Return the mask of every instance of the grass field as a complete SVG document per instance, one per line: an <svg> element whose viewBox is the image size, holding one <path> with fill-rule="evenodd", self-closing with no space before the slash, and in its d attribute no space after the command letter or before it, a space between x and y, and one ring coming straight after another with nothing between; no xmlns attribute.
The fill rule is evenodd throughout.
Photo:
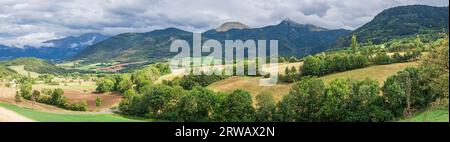
<svg viewBox="0 0 450 142"><path fill-rule="evenodd" d="M36 78L40 75L39 73L27 71L24 69L24 65L21 65L17 66L9 66L7 67L13 70L22 75L26 76L30 75L31 77Z"/></svg>
<svg viewBox="0 0 450 142"><path fill-rule="evenodd" d="M417 60L416 62L412 62L400 63L385 65L376 65L364 68L352 70L344 72L336 73L328 75L319 78L321 79L327 84L333 80L337 78L350 78L360 80L364 79L368 77L369 77L378 81L379 85L382 85L387 78L388 77L407 67L411 67L418 66L419 62Z"/></svg>
<svg viewBox="0 0 450 142"><path fill-rule="evenodd" d="M25 108L18 107L13 105L2 103L0 103L0 107L2 107L15 112L23 116L38 122L141 122L150 121L152 120L136 119L128 118L113 114L61 114L57 113L41 112L36 110Z"/></svg>
<svg viewBox="0 0 450 142"><path fill-rule="evenodd" d="M401 120L401 122L449 122L449 112L448 108L446 109L436 109L428 110L424 112L419 113L410 119Z"/></svg>

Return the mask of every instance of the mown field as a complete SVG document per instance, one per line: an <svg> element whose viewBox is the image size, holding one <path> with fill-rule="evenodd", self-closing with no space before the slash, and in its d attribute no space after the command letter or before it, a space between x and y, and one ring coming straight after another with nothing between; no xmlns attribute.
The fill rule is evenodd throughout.
<svg viewBox="0 0 450 142"><path fill-rule="evenodd" d="M149 119L142 119L128 118L121 116L113 114L69 114L57 113L43 112L31 109L18 107L10 104L0 103L0 107L2 107L15 112L23 116L38 122L140 122L153 121Z"/></svg>
<svg viewBox="0 0 450 142"><path fill-rule="evenodd" d="M235 76L214 83L208 86L208 89L219 92L231 92L237 89L243 89L250 92L254 98L258 93L263 92L268 92L273 94L276 101L281 100L282 96L289 93L290 88L292 84L284 83L280 83L274 86L258 86L260 77L253 77ZM343 78L364 79L369 77L378 81L380 85L390 76L407 67L411 67L418 66L419 62L408 62L406 63L400 63L385 65L374 65L369 67L358 69L337 73L332 74L320 77L326 84L337 78Z"/></svg>

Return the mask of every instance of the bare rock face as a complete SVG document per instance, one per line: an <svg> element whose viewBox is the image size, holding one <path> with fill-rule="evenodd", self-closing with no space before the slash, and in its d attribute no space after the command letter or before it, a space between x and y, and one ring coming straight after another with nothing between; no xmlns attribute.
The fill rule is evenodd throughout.
<svg viewBox="0 0 450 142"><path fill-rule="evenodd" d="M250 27L239 22L229 22L222 24L220 27L216 28L216 31L219 32L223 32L227 31L231 29L246 29L250 28Z"/></svg>

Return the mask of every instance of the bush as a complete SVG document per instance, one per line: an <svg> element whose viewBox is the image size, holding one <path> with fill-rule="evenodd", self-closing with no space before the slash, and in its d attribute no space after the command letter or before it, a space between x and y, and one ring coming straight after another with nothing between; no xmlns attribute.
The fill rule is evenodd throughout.
<svg viewBox="0 0 450 142"><path fill-rule="evenodd" d="M390 56L385 53L379 53L372 59L372 63L373 62L376 64L381 65L394 63L394 61Z"/></svg>
<svg viewBox="0 0 450 142"><path fill-rule="evenodd" d="M16 92L15 98L15 102L21 102L22 100L22 96L18 93L20 92Z"/></svg>
<svg viewBox="0 0 450 142"><path fill-rule="evenodd" d="M77 111L87 111L87 102L85 101L82 102L77 104L78 103L68 104L66 108L70 110Z"/></svg>
<svg viewBox="0 0 450 142"><path fill-rule="evenodd" d="M102 102L101 98L97 96L96 99L96 101L95 102L97 107L100 107L102 103Z"/></svg>

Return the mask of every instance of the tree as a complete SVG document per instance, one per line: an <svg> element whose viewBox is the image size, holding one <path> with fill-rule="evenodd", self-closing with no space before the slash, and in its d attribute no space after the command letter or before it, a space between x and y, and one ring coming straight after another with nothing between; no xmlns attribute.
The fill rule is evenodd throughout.
<svg viewBox="0 0 450 142"><path fill-rule="evenodd" d="M297 107L297 96L293 95L284 95L282 99L277 105L277 109L278 108L273 118L275 120L273 121L288 122L295 122L298 114Z"/></svg>
<svg viewBox="0 0 450 142"><path fill-rule="evenodd" d="M137 113L141 115L147 115L147 117L164 119L169 120L176 120L176 114L174 110L176 106L176 101L182 96L186 94L186 93L182 88L178 87L171 87L163 85L153 85L149 86L144 86L141 90L143 94L142 98L136 98L132 99L138 101L135 108L139 110Z"/></svg>
<svg viewBox="0 0 450 142"><path fill-rule="evenodd" d="M301 71L303 75L319 76L322 75L322 71L321 69L323 65L323 64L322 60L318 57L314 56L309 56L305 58L304 63L302 67L302 71Z"/></svg>
<svg viewBox="0 0 450 142"><path fill-rule="evenodd" d="M32 86L30 82L26 81L20 85L20 93L23 98L29 100L31 100L32 96Z"/></svg>
<svg viewBox="0 0 450 142"><path fill-rule="evenodd" d="M15 100L15 102L21 102L22 100L22 98L18 91L16 91Z"/></svg>
<svg viewBox="0 0 450 142"><path fill-rule="evenodd" d="M422 63L421 65L425 68L427 69L422 75L424 78L427 77L431 79L431 83L434 90L440 94L442 94L441 98L446 98L447 102L448 102L449 92L449 58L449 44L448 39L449 41L448 35L445 35L444 38L438 46L427 55L428 56L423 57Z"/></svg>
<svg viewBox="0 0 450 142"><path fill-rule="evenodd" d="M31 98L32 101L37 101L39 98L41 94L40 93L38 90L33 90Z"/></svg>
<svg viewBox="0 0 450 142"><path fill-rule="evenodd" d="M354 33L352 36L351 42L351 46L350 44L353 54L356 54L358 45L357 41L356 36Z"/></svg>
<svg viewBox="0 0 450 142"><path fill-rule="evenodd" d="M102 78L101 78L96 82L97 86L96 91L100 93L103 93L113 91L115 83L112 79L104 77Z"/></svg>
<svg viewBox="0 0 450 142"><path fill-rule="evenodd" d="M117 86L116 84L117 91L121 92L122 93L128 90L133 88L133 82L132 82L130 77L127 75L121 75L120 78L121 79L115 82L117 82Z"/></svg>
<svg viewBox="0 0 450 142"><path fill-rule="evenodd" d="M256 121L259 122L269 122L273 120L272 118L276 110L276 105L272 94L267 92L260 92L256 97L257 106L256 111Z"/></svg>
<svg viewBox="0 0 450 142"><path fill-rule="evenodd" d="M349 101L349 96L352 90L351 86L346 79L337 79L335 80L334 80L330 83L325 96L323 102L322 106L318 113L320 114L321 120L328 121L343 121L345 116L345 109L344 109L346 105Z"/></svg>
<svg viewBox="0 0 450 142"><path fill-rule="evenodd" d="M61 107L65 107L67 103L67 101L64 95L64 91L60 88L58 88L53 91L52 90L51 99L51 104L54 105Z"/></svg>
<svg viewBox="0 0 450 142"><path fill-rule="evenodd" d="M424 46L421 40L419 35L416 35L416 37L413 42L413 43L416 48L416 49L421 50L423 50Z"/></svg>
<svg viewBox="0 0 450 142"><path fill-rule="evenodd" d="M318 110L322 107L321 104L322 100L324 97L325 91L325 87L324 82L314 77L303 77L303 78L292 86L289 95L295 96L292 98L296 98L295 104L297 108L296 107L297 113L298 113L296 118L295 116L295 121L320 121L319 118L316 113L320 111Z"/></svg>
<svg viewBox="0 0 450 142"><path fill-rule="evenodd" d="M96 106L99 107L101 106L102 102L101 98L97 96L95 102Z"/></svg>
<svg viewBox="0 0 450 142"><path fill-rule="evenodd" d="M190 122L200 122L211 121L211 116L210 116L214 111L214 106L217 102L218 101L217 97L215 93L202 87L196 87L190 91L185 95L183 95L177 103L176 109L177 113L177 117L179 121Z"/></svg>
<svg viewBox="0 0 450 142"><path fill-rule="evenodd" d="M224 103L222 103L222 114L225 120L222 121L229 122L251 122L255 121L255 111L252 105L252 99L251 94L247 92L242 90L236 90L230 94L225 98Z"/></svg>
<svg viewBox="0 0 450 142"><path fill-rule="evenodd" d="M137 92L132 89L129 89L123 93L123 98L121 102L119 104L119 109L121 112L122 113L130 115L134 114L132 108L134 104L133 105L133 101L135 97L139 97L139 94L135 93Z"/></svg>

